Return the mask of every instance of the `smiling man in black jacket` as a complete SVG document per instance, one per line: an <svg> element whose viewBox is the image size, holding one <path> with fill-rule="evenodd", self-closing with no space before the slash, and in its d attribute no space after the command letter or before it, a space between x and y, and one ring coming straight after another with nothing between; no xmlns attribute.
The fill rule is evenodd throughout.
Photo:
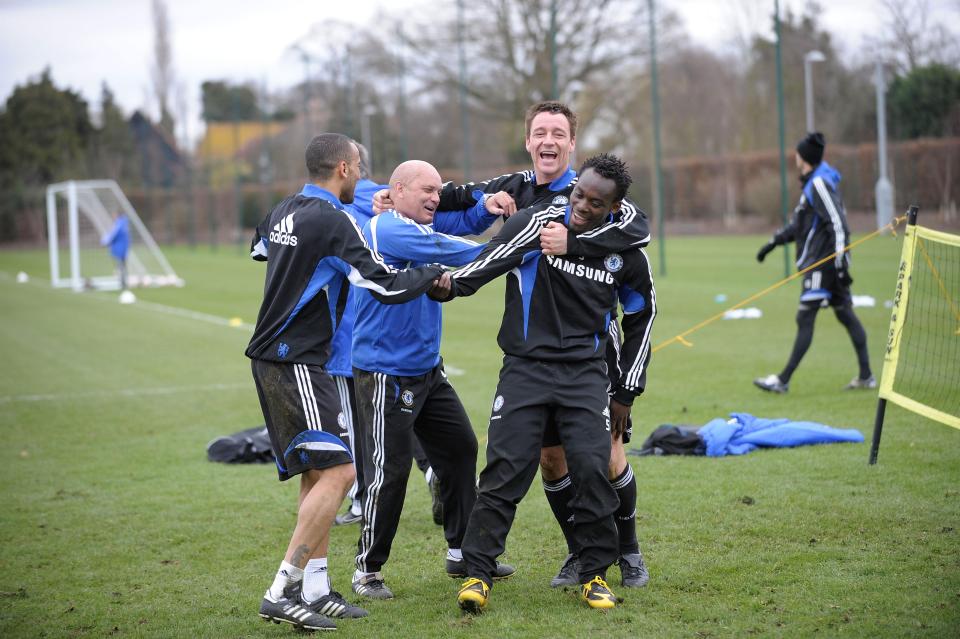
<svg viewBox="0 0 960 639"><path fill-rule="evenodd" d="M636 248L589 259L541 254L539 232L549 223L556 222L581 235L608 223L621 206L631 179L622 160L603 154L584 163L569 202L525 208L511 217L475 261L444 278L451 288L447 298L470 295L497 276L509 272L504 313L498 341L505 355L488 431L487 465L480 476L478 501L472 513L462 548L469 576L457 598L462 610L479 613L486 605L498 555L502 553L517 507L536 475L545 426L552 420L567 455L572 489L573 534L580 553L579 576L582 598L593 608L613 608L617 600L605 582L606 569L618 558L617 531L613 516L620 501L606 474L611 452L611 414L606 390L609 383L604 358L612 314L618 299L624 308L623 370L613 396L629 402L643 389L650 352L646 344L656 307L649 264L643 249Z"/></svg>

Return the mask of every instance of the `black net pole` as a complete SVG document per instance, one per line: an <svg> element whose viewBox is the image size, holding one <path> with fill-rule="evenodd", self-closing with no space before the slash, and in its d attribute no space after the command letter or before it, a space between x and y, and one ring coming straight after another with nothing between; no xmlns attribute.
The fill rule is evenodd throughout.
<svg viewBox="0 0 960 639"><path fill-rule="evenodd" d="M878 402L875 420L873 436L870 452L869 461L869 465L876 465L879 447L887 400L880 397Z"/></svg>
<svg viewBox="0 0 960 639"><path fill-rule="evenodd" d="M869 465L875 465L877 460L887 400L883 398L879 398L876 412L873 436L871 446L869 458ZM907 224L915 226L917 222L918 207L915 205L910 205L908 212L908 217Z"/></svg>

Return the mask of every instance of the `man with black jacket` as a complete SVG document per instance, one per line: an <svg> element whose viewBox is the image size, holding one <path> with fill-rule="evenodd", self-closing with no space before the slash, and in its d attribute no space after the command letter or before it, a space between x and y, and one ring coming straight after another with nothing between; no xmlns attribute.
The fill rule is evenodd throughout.
<svg viewBox="0 0 960 639"><path fill-rule="evenodd" d="M372 291L385 303L403 303L427 291L442 269L433 265L399 272L368 247L356 222L342 208L352 201L359 174L360 154L350 138L329 132L313 138L305 153L310 182L298 193L280 202L259 226L251 247L251 257L267 260L264 296L252 338L246 349L274 452L280 481L301 475L297 522L281 565L260 606L260 617L310 630L335 628L329 617L362 617L368 612L347 602L331 588L326 567L329 533L337 508L355 479L351 453L339 435L346 429L337 391L324 366L328 362L331 340L345 302L349 282Z"/></svg>
<svg viewBox="0 0 960 639"><path fill-rule="evenodd" d="M864 328L853 311L850 287L852 280L849 274L850 254L844 250L849 243L850 235L842 199L839 192L840 172L823 160L825 140L821 132L808 133L796 146L795 162L800 174L802 193L790 223L777 231L756 255L760 263L776 246L796 241L798 270L803 270L833 254L834 258L804 274L796 321L798 328L791 354L781 373L755 379L754 384L762 390L782 394L788 391L791 377L811 344L816 316L821 307L832 306L836 317L848 332L857 356L859 373L846 385L846 389L875 389L877 383L871 372Z"/></svg>
<svg viewBox="0 0 960 639"><path fill-rule="evenodd" d="M643 347L654 314L652 279L644 250L637 248L593 258L564 258L540 253L539 230L551 222L561 223L576 234L591 233L610 221L621 205L631 180L623 162L612 156L600 155L585 162L569 202L531 207L514 214L474 261L442 279L451 289L446 299L471 294L497 276L509 272L503 321L497 341L505 353L488 432L487 465L480 476L478 496L462 547L469 577L458 592L458 605L467 612L480 612L486 605L496 568L496 557L502 552L519 502L525 495L536 473L545 428L551 420L567 453L572 488L573 532L580 556L579 577L582 598L593 608L613 608L617 600L605 582L606 569L618 558L617 532L613 517L619 499L607 476L611 445L611 415L606 390L609 383L604 357L611 316L618 297L624 309L623 373L617 386L635 394L643 387L650 350Z"/></svg>
<svg viewBox="0 0 960 639"><path fill-rule="evenodd" d="M440 194L440 210L466 210L485 194L489 199L486 205L493 211L499 205L504 214L509 215L521 208L544 204L566 205L577 180L577 172L569 165L576 143L578 117L567 105L553 100L533 104L525 114L525 147L531 158L533 169L499 176L486 181L458 186L446 182ZM619 374L619 328L614 315L611 322L606 356L610 378L609 394L614 418L612 449L608 477L617 492L620 504L615 517L619 536L621 584L626 587L645 587L649 577L636 535L637 483L624 449L632 434L630 411L636 393L616 393ZM550 222L540 230L540 246L545 254L597 257L648 245L650 237L645 214L626 198L618 210L598 227L578 233L557 222ZM573 537L571 501L574 493L556 428L549 424L545 431L541 460L541 474L545 496L564 535L568 551L559 572L550 582L553 587L578 585L578 550ZM386 201L381 190L374 199L374 209L384 208ZM644 348L650 348L649 333Z"/></svg>

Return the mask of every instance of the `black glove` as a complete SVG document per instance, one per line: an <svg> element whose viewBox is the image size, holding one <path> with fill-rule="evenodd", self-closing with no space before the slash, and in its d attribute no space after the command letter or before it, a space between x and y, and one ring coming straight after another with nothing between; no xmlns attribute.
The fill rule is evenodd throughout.
<svg viewBox="0 0 960 639"><path fill-rule="evenodd" d="M776 246L773 242L767 242L758 252L756 256L757 261L762 263L768 254L773 251Z"/></svg>

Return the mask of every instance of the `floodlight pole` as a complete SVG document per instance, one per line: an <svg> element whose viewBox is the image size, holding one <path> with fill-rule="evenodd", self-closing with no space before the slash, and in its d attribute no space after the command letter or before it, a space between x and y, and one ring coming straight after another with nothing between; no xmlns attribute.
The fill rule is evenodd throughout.
<svg viewBox="0 0 960 639"><path fill-rule="evenodd" d="M885 105L885 84L882 64L878 60L876 64L875 77L877 108L878 164L879 177L875 187L876 211L877 228L880 229L890 224L893 218L894 196L892 185L887 177L887 144Z"/></svg>
<svg viewBox="0 0 960 639"><path fill-rule="evenodd" d="M781 201L781 215L782 225L787 225L788 197L786 173L785 136L783 87L781 51L781 28L779 14L779 0L774 0L775 8L774 23L776 39L776 75L779 142L780 166ZM784 277L790 277L790 258L788 244L784 244Z"/></svg>
<svg viewBox="0 0 960 639"><path fill-rule="evenodd" d="M368 169L371 176L373 173L373 158L374 156L372 146L371 126L370 119L372 115L376 113L376 108L372 105L366 105L361 112L361 136L362 144L366 147L369 158L369 164Z"/></svg>
<svg viewBox="0 0 960 639"><path fill-rule="evenodd" d="M807 132L812 132L815 130L814 125L814 110L812 68L812 64L816 62L821 62L826 60L825 55L816 49L807 53L804 57L804 76L805 90L806 112L806 128Z"/></svg>
<svg viewBox="0 0 960 639"><path fill-rule="evenodd" d="M648 0L648 9L650 52L651 94L654 138L655 205L657 220L657 228L659 260L659 276L666 276L664 214L663 199L663 186L661 156L660 118L660 106L658 90L658 81L656 55L655 1Z"/></svg>
<svg viewBox="0 0 960 639"><path fill-rule="evenodd" d="M550 15L550 33L549 37L550 47L551 73L551 100L559 100L558 72L556 39L557 33L557 0L551 0Z"/></svg>
<svg viewBox="0 0 960 639"><path fill-rule="evenodd" d="M405 78L404 40L402 26L398 24L397 29L397 39L399 43L398 64L398 107L401 132L400 133L401 160L405 162L408 158L408 125L406 101Z"/></svg>
<svg viewBox="0 0 960 639"><path fill-rule="evenodd" d="M305 137L309 140L312 136L312 131L311 112L309 104L310 100L310 54L299 44L295 44L292 49L298 52L301 58L303 65L304 72L303 89L303 124L305 132Z"/></svg>
<svg viewBox="0 0 960 639"><path fill-rule="evenodd" d="M471 157L472 153L471 146L470 120L468 111L466 86L467 80L467 65L464 44L464 0L457 0L457 33L459 60L459 95L461 115L461 129L463 137L463 162L464 182L469 182L471 173Z"/></svg>

